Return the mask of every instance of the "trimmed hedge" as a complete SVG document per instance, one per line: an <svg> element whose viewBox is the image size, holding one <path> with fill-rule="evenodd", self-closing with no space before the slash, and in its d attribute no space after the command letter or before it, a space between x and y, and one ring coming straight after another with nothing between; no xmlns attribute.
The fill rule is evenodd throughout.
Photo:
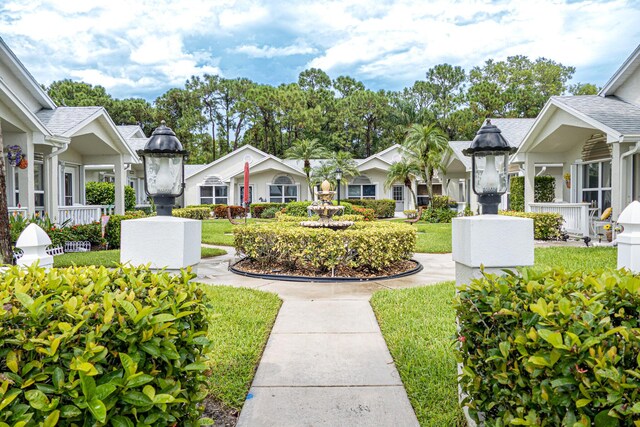
<svg viewBox="0 0 640 427"><path fill-rule="evenodd" d="M627 271L583 271L569 272L559 269L540 272L533 269L523 269L518 274L510 272L502 277L488 274L460 288L456 304L459 323L458 358L464 365L460 381L461 389L469 395L464 403L469 405L471 416L477 420L482 413L487 426L525 425L586 427L591 426L638 426L640 420L640 278Z"/></svg>
<svg viewBox="0 0 640 427"><path fill-rule="evenodd" d="M313 203L310 201L298 201L296 202L291 202L287 203L283 209L283 213L293 216L307 216L308 214L307 208Z"/></svg>
<svg viewBox="0 0 640 427"><path fill-rule="evenodd" d="M73 267L65 270L10 267L4 274L0 286L0 300L4 306L0 313L0 425L78 425L110 425L114 426L159 425L198 426L201 412L200 403L207 396L206 355L211 345L207 337L206 297L196 284L188 282L195 276L187 272L175 277L166 273L156 274L144 268Z"/></svg>
<svg viewBox="0 0 640 427"><path fill-rule="evenodd" d="M390 218L394 217L396 204L394 200L388 199L349 199L349 203L369 209L373 209L375 213L376 218Z"/></svg>
<svg viewBox="0 0 640 427"><path fill-rule="evenodd" d="M562 228L564 220L561 214L555 213L540 213L528 212L500 211L499 214L502 215L533 219L534 223L534 239L539 240L544 240L559 239L562 235Z"/></svg>
<svg viewBox="0 0 640 427"><path fill-rule="evenodd" d="M199 220L203 220L210 219L211 215L211 210L207 207L190 207L192 208L172 209L172 216L177 217L187 218Z"/></svg>
<svg viewBox="0 0 640 427"><path fill-rule="evenodd" d="M213 213L216 218L228 218L228 207L232 208L231 209L231 214L232 218L244 217L245 213L245 208L241 206L231 205L224 205L220 204L215 206Z"/></svg>
<svg viewBox="0 0 640 427"><path fill-rule="evenodd" d="M252 203L250 206L250 213L253 218L262 218L262 212L267 209L271 208L275 208L279 211L287 205L284 203Z"/></svg>
<svg viewBox="0 0 640 427"><path fill-rule="evenodd" d="M86 205L113 205L115 202L115 184L108 182L94 182L90 181L85 183L85 189ZM135 208L136 202L136 194L134 189L127 185L124 187L125 195L125 211L132 210Z"/></svg>
<svg viewBox="0 0 640 427"><path fill-rule="evenodd" d="M243 254L266 267L281 262L289 267L317 270L324 272L343 266L377 272L397 262L410 259L415 249L416 237L416 229L406 224L379 222L358 222L347 229L339 231L321 228L308 228L285 222L266 223L234 228L234 245L237 252Z"/></svg>
<svg viewBox="0 0 640 427"><path fill-rule="evenodd" d="M453 210L449 207L433 208L429 207L429 208L423 210L422 217L421 219L429 223L451 223L453 218L458 217L458 212Z"/></svg>
<svg viewBox="0 0 640 427"><path fill-rule="evenodd" d="M372 221L376 219L376 215L374 210L369 208L365 208L360 206L354 206L352 207L354 214L359 215L363 217L365 221Z"/></svg>
<svg viewBox="0 0 640 427"><path fill-rule="evenodd" d="M550 176L536 176L534 179L534 202L553 202L555 195L555 178ZM524 176L516 176L511 178L510 183L510 209L514 211L524 212L525 208L524 203Z"/></svg>
<svg viewBox="0 0 640 427"><path fill-rule="evenodd" d="M134 212L129 212L124 215L111 215L107 224L105 232L105 238L108 244L109 249L116 249L120 247L121 227L121 221L131 219L141 218L147 216L141 211L132 211Z"/></svg>
<svg viewBox="0 0 640 427"><path fill-rule="evenodd" d="M432 209L444 209L457 208L457 204L456 200L448 196L444 195L434 195L431 202L430 207Z"/></svg>
<svg viewBox="0 0 640 427"><path fill-rule="evenodd" d="M295 216L282 213L278 212L275 217L278 222L291 222L312 221L320 219L318 215L308 216ZM365 221L365 217L361 215L356 215L352 214L350 215L337 215L333 217L334 220L339 221L352 221L356 222Z"/></svg>

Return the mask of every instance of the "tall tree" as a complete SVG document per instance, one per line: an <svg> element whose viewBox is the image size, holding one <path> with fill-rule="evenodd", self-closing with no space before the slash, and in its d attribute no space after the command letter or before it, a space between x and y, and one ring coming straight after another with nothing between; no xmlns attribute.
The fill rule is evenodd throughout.
<svg viewBox="0 0 640 427"><path fill-rule="evenodd" d="M0 253L5 264L13 264L13 256L11 248L11 240L9 222L9 216L7 203L6 182L6 175L4 149L2 122L0 118Z"/></svg>
<svg viewBox="0 0 640 427"><path fill-rule="evenodd" d="M222 79L219 86L220 94L219 104L220 108L218 127L222 136L225 140L226 144L226 153L238 148L242 133L247 125L247 118L249 109L249 105L247 101L247 94L249 90L254 84L251 80L244 78L239 78L235 79Z"/></svg>
<svg viewBox="0 0 640 427"><path fill-rule="evenodd" d="M429 125L414 124L408 132L403 148L403 153L405 158L417 165L421 173L421 177L426 184L429 196L433 197L432 179L435 171L441 168L441 163L443 155L449 150L448 140L445 134L433 124Z"/></svg>
<svg viewBox="0 0 640 427"><path fill-rule="evenodd" d="M589 83L577 83L569 86L568 91L571 95L596 95L600 90L600 88L593 84Z"/></svg>
<svg viewBox="0 0 640 427"><path fill-rule="evenodd" d="M388 101L383 91L375 92L369 90L362 90L354 92L343 100L342 110L345 114L346 120L354 138L352 144L354 151L360 146L364 145L364 156L369 157L379 146L380 126L384 117L388 111Z"/></svg>
<svg viewBox="0 0 640 427"><path fill-rule="evenodd" d="M350 152L340 151L333 155L330 161L330 164L334 174L339 167L342 171L342 183L346 185L354 178L359 176L360 172L354 159Z"/></svg>
<svg viewBox="0 0 640 427"><path fill-rule="evenodd" d="M317 139L310 140L306 139L298 141L291 147L285 151L285 158L299 160L303 160L303 170L307 178L307 181L311 197L314 198L314 187L311 176L311 159L325 159L329 157L330 153L324 146L320 145Z"/></svg>
<svg viewBox="0 0 640 427"><path fill-rule="evenodd" d="M217 156L216 139L216 124L218 116L220 93L220 77L216 75L203 74L202 78L199 76L192 76L185 86L186 90L192 92L194 96L198 99L202 114L206 119L207 125L211 130L211 145L212 160L216 160Z"/></svg>
<svg viewBox="0 0 640 427"><path fill-rule="evenodd" d="M416 163L407 159L402 159L401 161L393 163L388 170L386 179L384 185L385 189L389 190L394 183L398 182L402 182L409 190L414 202L414 206L418 207L417 197L412 187L412 179L420 175L420 169Z"/></svg>

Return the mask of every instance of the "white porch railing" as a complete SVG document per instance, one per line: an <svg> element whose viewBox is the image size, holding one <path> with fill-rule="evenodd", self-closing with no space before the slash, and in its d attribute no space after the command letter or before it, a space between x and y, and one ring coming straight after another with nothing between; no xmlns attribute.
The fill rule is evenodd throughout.
<svg viewBox="0 0 640 427"><path fill-rule="evenodd" d="M530 203L529 205L531 212L548 213L558 213L562 215L565 221L564 226L565 230L569 233L578 234L585 236L589 236L589 203Z"/></svg>
<svg viewBox="0 0 640 427"><path fill-rule="evenodd" d="M8 206L8 211L9 215L13 215L15 213L26 218L27 216L27 208L9 207Z"/></svg>
<svg viewBox="0 0 640 427"><path fill-rule="evenodd" d="M87 205L85 206L60 206L58 209L58 223L62 223L69 220L72 225L78 225L89 224L93 222L100 221L101 215L112 215L114 210L113 205Z"/></svg>

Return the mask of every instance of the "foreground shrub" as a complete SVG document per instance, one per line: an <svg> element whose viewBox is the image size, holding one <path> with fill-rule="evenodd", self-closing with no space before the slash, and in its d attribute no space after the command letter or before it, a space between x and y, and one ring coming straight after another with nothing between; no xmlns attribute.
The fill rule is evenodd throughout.
<svg viewBox="0 0 640 427"><path fill-rule="evenodd" d="M451 223L452 219L458 216L457 212L448 207L440 208L433 208L429 207L429 208L423 210L422 217L421 219L427 222L432 223Z"/></svg>
<svg viewBox="0 0 640 427"><path fill-rule="evenodd" d="M116 249L120 247L121 227L121 221L131 219L141 218L147 216L141 211L133 211L135 212L130 212L123 215L111 215L108 221L105 232L105 240L107 241L109 249Z"/></svg>
<svg viewBox="0 0 640 427"><path fill-rule="evenodd" d="M349 203L365 208L369 209L373 209L375 214L376 218L393 218L395 213L395 201L390 199L349 199Z"/></svg>
<svg viewBox="0 0 640 427"><path fill-rule="evenodd" d="M91 205L114 205L115 201L115 187L114 183L106 182L90 182L85 183L85 190L86 204ZM136 194L134 189L127 185L124 187L125 195L125 211L134 210L136 203Z"/></svg>
<svg viewBox="0 0 640 427"><path fill-rule="evenodd" d="M407 224L379 222L359 222L345 230L337 231L326 229L306 228L290 222L277 222L268 224L258 224L234 228L234 245L238 253L242 253L266 267L281 262L289 268L308 268L323 271L341 267L357 268L377 272L397 262L410 259L414 251L416 240L416 230Z"/></svg>
<svg viewBox="0 0 640 427"><path fill-rule="evenodd" d="M211 210L207 207L190 207L192 208L172 209L172 216L177 217L194 219L198 220L202 220L209 219L211 215Z"/></svg>
<svg viewBox="0 0 640 427"><path fill-rule="evenodd" d="M253 218L263 218L262 214L264 210L268 209L275 208L275 211L279 211L287 205L284 203L252 203L250 206L250 213Z"/></svg>
<svg viewBox="0 0 640 427"><path fill-rule="evenodd" d="M562 236L562 228L564 220L561 214L555 213L542 213L526 212L504 211L499 211L500 215L502 215L533 219L534 225L534 239L539 240L546 240L557 239Z"/></svg>
<svg viewBox="0 0 640 427"><path fill-rule="evenodd" d="M525 268L520 274L509 274L504 277L489 275L461 288L456 305L459 322L459 360L464 363L460 384L469 397L466 401L474 418L483 412L487 426L523 425L564 426L631 426L640 424L640 278L626 271L568 272L561 270L537 271Z"/></svg>
<svg viewBox="0 0 640 427"><path fill-rule="evenodd" d="M209 345L204 295L197 285L189 282L193 275L184 271L180 277L153 273L147 269L80 267L47 271L32 267L27 270L13 267L4 273L0 286L0 325L0 425L110 425L114 426L159 425L197 426L200 413L198 403L207 395L206 378L203 374Z"/></svg>

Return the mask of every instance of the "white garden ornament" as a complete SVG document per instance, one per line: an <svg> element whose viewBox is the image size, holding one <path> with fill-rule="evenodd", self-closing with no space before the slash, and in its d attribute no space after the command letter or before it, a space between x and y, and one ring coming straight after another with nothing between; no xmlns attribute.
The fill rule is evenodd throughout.
<svg viewBox="0 0 640 427"><path fill-rule="evenodd" d="M636 273L640 273L640 202L634 201L621 212L617 222L623 227L623 231L617 235L618 251L618 257L617 268L626 268Z"/></svg>
<svg viewBox="0 0 640 427"><path fill-rule="evenodd" d="M51 240L44 230L35 223L30 223L20 235L15 246L23 251L23 255L16 261L19 266L30 266L37 261L40 267L48 268L53 266L53 256L46 252L47 247L51 245Z"/></svg>

